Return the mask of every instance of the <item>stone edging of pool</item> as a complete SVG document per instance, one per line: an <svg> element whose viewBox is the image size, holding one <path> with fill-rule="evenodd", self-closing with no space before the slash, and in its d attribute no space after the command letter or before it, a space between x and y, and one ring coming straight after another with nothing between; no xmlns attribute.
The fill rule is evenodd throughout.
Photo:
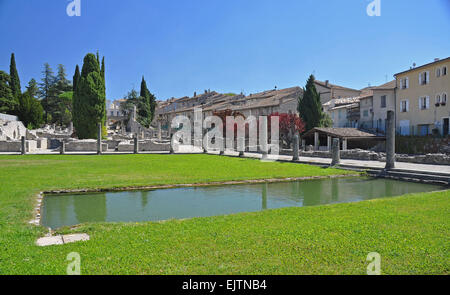
<svg viewBox="0 0 450 295"><path fill-rule="evenodd" d="M109 192L132 191L146 190L165 189L193 187L201 187L212 186L229 185L248 184L269 183L284 182L308 180L314 180L332 178L357 177L365 175L362 173L356 173L354 174L333 175L321 176L291 177L287 178L256 179L252 180L223 181L202 183L184 184L155 185L151 186L134 186L128 187L104 188L74 189L60 190L42 191L37 194L37 201L34 210L34 218L28 223L37 226L41 225L41 210L44 194L71 194L94 193Z"/></svg>

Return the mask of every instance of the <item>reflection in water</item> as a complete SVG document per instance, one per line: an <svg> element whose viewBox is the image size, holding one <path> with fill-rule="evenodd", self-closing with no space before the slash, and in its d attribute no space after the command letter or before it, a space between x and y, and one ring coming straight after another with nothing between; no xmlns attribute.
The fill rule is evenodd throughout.
<svg viewBox="0 0 450 295"><path fill-rule="evenodd" d="M165 220L173 218L185 218L220 215L241 212L250 212L276 208L295 206L309 206L345 202L352 202L369 199L395 196L409 193L430 191L442 189L440 186L405 182L386 179L363 178L343 178L290 182L190 188L164 189L159 190L76 195L45 196L43 206L42 222L44 226L55 228L67 225L72 225L86 222L121 221L128 222Z"/></svg>
<svg viewBox="0 0 450 295"><path fill-rule="evenodd" d="M267 208L267 194L268 184L266 183L262 185L262 210L266 210Z"/></svg>

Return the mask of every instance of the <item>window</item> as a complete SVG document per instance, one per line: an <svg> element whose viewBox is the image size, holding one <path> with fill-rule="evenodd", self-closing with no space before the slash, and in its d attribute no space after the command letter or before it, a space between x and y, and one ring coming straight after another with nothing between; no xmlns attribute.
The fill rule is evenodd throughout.
<svg viewBox="0 0 450 295"><path fill-rule="evenodd" d="M429 97L427 96L425 97L420 97L419 100L419 106L420 110L424 110L429 109Z"/></svg>
<svg viewBox="0 0 450 295"><path fill-rule="evenodd" d="M410 78L406 77L402 79L401 78L399 82L400 88L401 89L405 89L409 88L409 79Z"/></svg>
<svg viewBox="0 0 450 295"><path fill-rule="evenodd" d="M400 103L400 112L408 112L409 110L409 101L407 100L402 100Z"/></svg>
<svg viewBox="0 0 450 295"><path fill-rule="evenodd" d="M364 110L363 113L363 117L368 117L368 110Z"/></svg>
<svg viewBox="0 0 450 295"><path fill-rule="evenodd" d="M445 105L447 102L447 94L445 93L443 93L441 97L441 105Z"/></svg>
<svg viewBox="0 0 450 295"><path fill-rule="evenodd" d="M442 74L441 72L442 76L445 76L447 73L447 67L444 66L442 69Z"/></svg>
<svg viewBox="0 0 450 295"><path fill-rule="evenodd" d="M386 108L386 96L384 95L382 96L381 97L381 108Z"/></svg>
<svg viewBox="0 0 450 295"><path fill-rule="evenodd" d="M342 117L342 110L339 110L338 113L338 118L341 119Z"/></svg>
<svg viewBox="0 0 450 295"><path fill-rule="evenodd" d="M438 68L436 70L436 77L440 77L441 75L441 70L442 69Z"/></svg>
<svg viewBox="0 0 450 295"><path fill-rule="evenodd" d="M429 84L429 73L428 71L424 71L419 74L419 85L424 85Z"/></svg>
<svg viewBox="0 0 450 295"><path fill-rule="evenodd" d="M436 95L435 104L437 106L439 106L441 101L441 97L440 94L438 94Z"/></svg>

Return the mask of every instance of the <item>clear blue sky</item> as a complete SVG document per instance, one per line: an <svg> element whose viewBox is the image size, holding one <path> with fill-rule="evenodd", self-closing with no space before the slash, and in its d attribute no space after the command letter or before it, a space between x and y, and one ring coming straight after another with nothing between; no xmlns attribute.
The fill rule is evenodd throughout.
<svg viewBox="0 0 450 295"><path fill-rule="evenodd" d="M450 56L450 0L381 0L381 17L369 17L365 12L370 0L278 0L187 0L181 1L155 0L81 0L81 17L70 17L65 13L69 0L0 0L0 69L9 72L10 53L14 51L23 89L31 78L40 80L43 63L49 62L55 71L59 63L64 64L71 80L76 63L81 65L85 53L98 51L106 58L107 99L122 98L133 86L139 90L140 80L144 74L151 92L155 93L158 99L183 96L209 89L221 92L243 92L247 94L278 87L303 86L309 74L314 73L317 79L359 89L371 85L382 84L395 73L407 69L414 61L419 65L432 61L436 57L442 58Z"/></svg>

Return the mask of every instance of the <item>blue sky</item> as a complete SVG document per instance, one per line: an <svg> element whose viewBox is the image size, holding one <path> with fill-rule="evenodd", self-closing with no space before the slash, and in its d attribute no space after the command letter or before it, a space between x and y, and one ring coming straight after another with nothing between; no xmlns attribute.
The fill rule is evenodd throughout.
<svg viewBox="0 0 450 295"><path fill-rule="evenodd" d="M253 93L277 87L303 86L309 74L314 73L317 79L358 89L371 85L381 84L392 79L393 74L408 69L414 61L419 65L430 62L436 57L450 57L450 0L381 0L381 17L370 17L365 13L370 0L272 0L196 0L174 1L134 0L130 1L106 0L81 0L81 17L69 17L65 12L70 0L0 0L0 69L9 72L10 53L14 51L23 89L31 78L40 80L43 63L49 62L55 71L59 63L64 64L71 79L76 64L81 64L85 53L98 51L106 57L107 99L121 98L133 87L138 88L143 74L151 91L161 100L188 95L208 89L220 92Z"/></svg>

